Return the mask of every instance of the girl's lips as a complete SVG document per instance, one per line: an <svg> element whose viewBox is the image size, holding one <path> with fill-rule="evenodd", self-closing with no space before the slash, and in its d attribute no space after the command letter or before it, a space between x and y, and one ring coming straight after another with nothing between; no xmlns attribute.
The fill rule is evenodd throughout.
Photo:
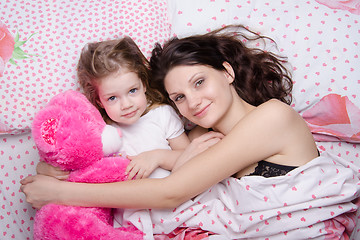
<svg viewBox="0 0 360 240"><path fill-rule="evenodd" d="M210 105L210 104L206 106L202 109L194 114L195 117L201 117L205 115Z"/></svg>
<svg viewBox="0 0 360 240"><path fill-rule="evenodd" d="M129 118L130 118L136 115L137 111L136 109L135 111L133 111L129 113L122 115L122 117Z"/></svg>

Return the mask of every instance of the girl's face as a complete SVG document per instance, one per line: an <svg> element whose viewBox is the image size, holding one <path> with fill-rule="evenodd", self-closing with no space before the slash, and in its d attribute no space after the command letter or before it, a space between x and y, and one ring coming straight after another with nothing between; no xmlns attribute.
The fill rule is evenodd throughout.
<svg viewBox="0 0 360 240"><path fill-rule="evenodd" d="M216 70L208 66L202 65L184 65L175 67L169 71L165 78L164 82L166 90L169 94L170 98L176 105L181 114L189 120L205 128L215 127L216 128L221 122L230 108L233 101L231 90L232 86L233 76L232 68L228 63L224 63L225 68L230 72Z"/></svg>
<svg viewBox="0 0 360 240"><path fill-rule="evenodd" d="M145 93L146 90L142 83L141 79L137 75L136 73L128 71L121 70L104 78L99 81L98 90L100 102L101 106L103 107L110 118L115 122L119 124L125 124L129 125L135 123L143 114L147 107L147 101Z"/></svg>

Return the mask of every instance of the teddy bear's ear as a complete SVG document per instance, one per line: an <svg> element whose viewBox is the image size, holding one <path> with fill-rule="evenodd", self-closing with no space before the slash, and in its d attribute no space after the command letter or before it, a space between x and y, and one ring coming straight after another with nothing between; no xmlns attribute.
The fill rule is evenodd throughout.
<svg viewBox="0 0 360 240"><path fill-rule="evenodd" d="M50 145L55 145L56 143L56 134L58 127L59 120L55 118L51 118L41 123L40 132L41 136L44 141L45 142Z"/></svg>

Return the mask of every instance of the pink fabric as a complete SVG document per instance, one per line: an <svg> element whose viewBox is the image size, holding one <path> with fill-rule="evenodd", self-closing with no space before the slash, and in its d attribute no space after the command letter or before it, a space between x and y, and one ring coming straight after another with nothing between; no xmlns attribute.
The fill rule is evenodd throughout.
<svg viewBox="0 0 360 240"><path fill-rule="evenodd" d="M332 219L328 220L324 222L325 226L325 230L327 234L324 239L334 239L347 240L349 239L353 229L355 228L356 222L356 212L351 212L353 213L349 213L343 214Z"/></svg>
<svg viewBox="0 0 360 240"><path fill-rule="evenodd" d="M0 77L2 77L5 66L5 65L10 59L12 55L14 48L15 43L14 39L8 30L5 24L3 24L0 20Z"/></svg>
<svg viewBox="0 0 360 240"><path fill-rule="evenodd" d="M0 1L0 46L0 122L6 127L0 126L0 133L22 133L15 130L30 129L35 114L55 95L69 89L78 90L76 74L76 66L80 52L84 45L89 42L118 38L126 35L132 37L143 53L149 57L155 43L169 38L170 30L167 20L167 0L145 0L95 1L81 0L61 3L56 1L48 0L39 1L35 0L22 1L18 0ZM2 39L5 32L7 37Z"/></svg>
<svg viewBox="0 0 360 240"><path fill-rule="evenodd" d="M313 134L316 141L344 141L356 143L360 143L360 109L356 105L351 102L347 96L341 96L337 94L329 94L324 97L316 104L302 113L302 117L306 120Z"/></svg>
<svg viewBox="0 0 360 240"><path fill-rule="evenodd" d="M326 6L333 9L337 9L346 10L354 14L360 14L360 0L317 0L315 1Z"/></svg>
<svg viewBox="0 0 360 240"><path fill-rule="evenodd" d="M197 228L184 228L180 227L168 234L162 234L154 235L154 239L157 240L200 240L200 239L204 240L209 239L209 236L214 235L214 233L202 230L203 229Z"/></svg>
<svg viewBox="0 0 360 240"><path fill-rule="evenodd" d="M149 212L137 211L125 219L147 235L170 233L179 228L188 227L195 227L210 231L230 239L263 239L268 238L273 240L323 238L328 235L333 236L337 234L347 236L347 230L352 231L354 227L353 220L358 207L353 201L359 197L360 191L360 176L359 167L344 159L328 153L322 153L319 157L302 166L295 169L286 175L272 178L265 178L258 176L250 176L239 179L231 178L226 179L212 187L192 200L187 201L174 209L153 209ZM150 216L152 228L147 228ZM345 224L340 229L339 224Z"/></svg>

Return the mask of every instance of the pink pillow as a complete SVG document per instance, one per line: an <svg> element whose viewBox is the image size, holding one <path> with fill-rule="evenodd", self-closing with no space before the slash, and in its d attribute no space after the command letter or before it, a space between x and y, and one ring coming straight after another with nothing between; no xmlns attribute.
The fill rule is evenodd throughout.
<svg viewBox="0 0 360 240"><path fill-rule="evenodd" d="M315 1L326 6L333 9L339 9L346 10L354 14L356 14L360 15L360 0L345 0L347 1L341 0L317 0Z"/></svg>
<svg viewBox="0 0 360 240"><path fill-rule="evenodd" d="M169 38L170 30L167 14L167 0L112 1L102 2L81 0L72 2L57 3L52 1L45 1L41 2L33 0L25 1L14 1L0 1L0 67L0 133L13 133L29 131L34 114L40 109L55 95L69 89L75 90L79 88L76 77L76 66L81 49L88 42L117 38L127 35L133 38L145 55L149 57L156 41L162 42ZM16 45L14 51L14 41L21 46ZM10 64L14 59L16 64ZM22 41L27 41L22 45Z"/></svg>
<svg viewBox="0 0 360 240"><path fill-rule="evenodd" d="M303 112L302 116L307 122L313 134L316 141L343 141L356 143L360 143L360 109L351 102L347 96L341 96L337 94L329 94L321 99L321 100L309 109Z"/></svg>

